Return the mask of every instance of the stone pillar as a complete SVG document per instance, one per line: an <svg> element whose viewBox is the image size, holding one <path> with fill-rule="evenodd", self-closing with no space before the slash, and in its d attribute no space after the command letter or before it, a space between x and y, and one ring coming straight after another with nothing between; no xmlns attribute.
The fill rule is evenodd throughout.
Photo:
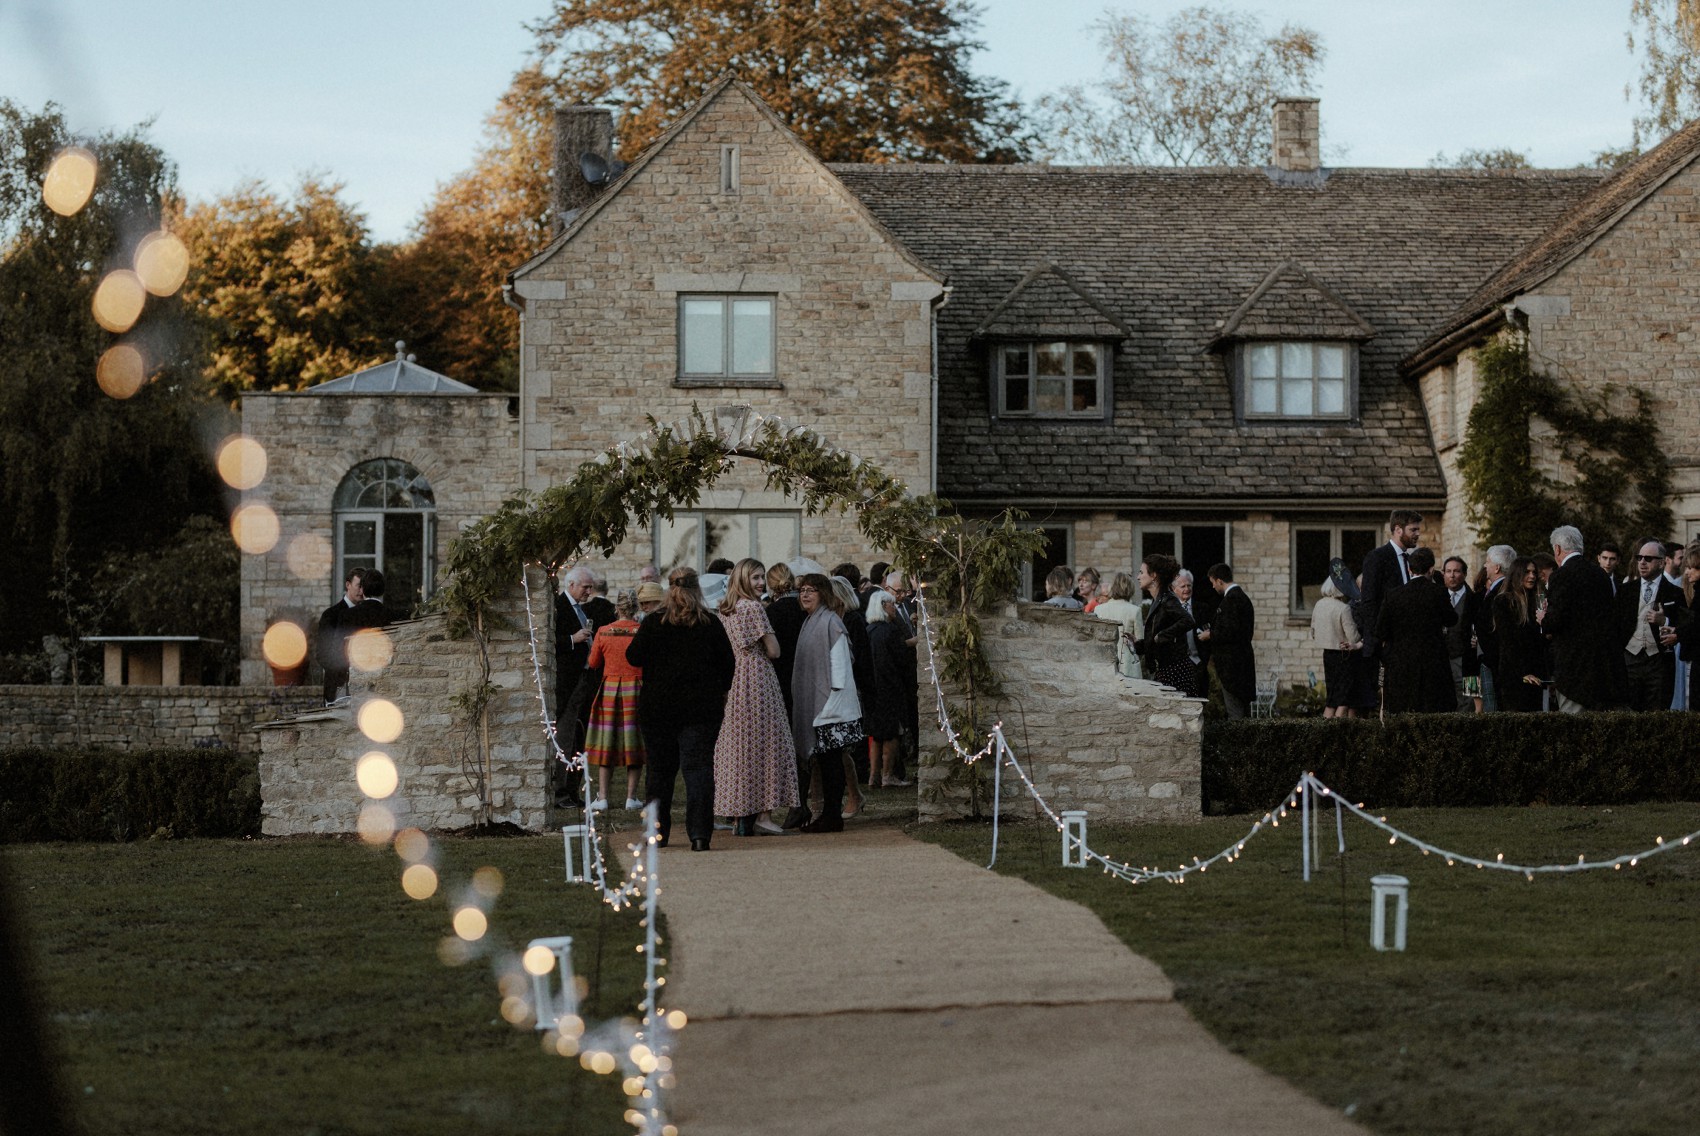
<svg viewBox="0 0 1700 1136"><path fill-rule="evenodd" d="M1278 98L1273 105L1273 121L1271 162L1274 167L1283 171L1310 172L1320 169L1320 126L1319 99L1308 97Z"/></svg>

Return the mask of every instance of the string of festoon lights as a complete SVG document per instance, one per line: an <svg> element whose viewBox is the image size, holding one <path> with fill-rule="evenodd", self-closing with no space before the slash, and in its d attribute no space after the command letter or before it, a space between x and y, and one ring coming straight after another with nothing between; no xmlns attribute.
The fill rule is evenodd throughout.
<svg viewBox="0 0 1700 1136"><path fill-rule="evenodd" d="M1401 830L1387 820L1342 797L1308 771L1300 777L1282 804L1262 815L1241 838L1209 856L1196 856L1169 869L1120 861L1093 850L1082 836L1075 847L1080 860L1097 865L1104 873L1132 884L1160 881L1181 884L1190 876L1239 859L1250 839L1278 826L1293 811L1299 811L1302 834L1303 879L1309 881L1316 859L1315 840L1320 828L1312 819L1319 801L1334 805L1337 850L1346 851L1343 816L1348 813L1383 832L1391 845L1403 842L1425 855L1443 858L1448 867L1461 866L1521 874L1532 882L1536 875L1630 868L1653 856L1700 843L1700 829L1668 840L1658 835L1651 847L1609 858L1591 860L1581 854L1573 863L1525 864L1509 861L1499 852L1491 858L1452 851ZM916 590L920 626L927 642L931 681L935 692L940 729L961 759L970 763L995 752L995 771L999 781L994 791L1001 797L1001 772L1006 766L1017 776L1026 792L1056 829L1068 839L1068 826L1064 817L1045 799L1016 755L999 722L991 728L989 742L977 752L968 750L951 724L948 706L936 667L931 662L937 655L923 587ZM999 820L994 806L993 825L993 863L996 858Z"/></svg>

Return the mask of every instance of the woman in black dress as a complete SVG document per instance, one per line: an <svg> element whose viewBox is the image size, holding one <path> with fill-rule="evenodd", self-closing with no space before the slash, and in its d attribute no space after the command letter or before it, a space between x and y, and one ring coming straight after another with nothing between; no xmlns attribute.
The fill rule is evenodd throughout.
<svg viewBox="0 0 1700 1136"><path fill-rule="evenodd" d="M1143 637L1135 643L1136 652L1145 660L1146 670L1157 681L1184 693L1193 692L1197 679L1197 670L1188 655L1186 634L1197 627L1171 589L1180 567L1173 558L1162 554L1152 554L1141 565L1137 580L1139 586L1153 601L1145 620Z"/></svg>
<svg viewBox="0 0 1700 1136"><path fill-rule="evenodd" d="M1499 643L1498 699L1501 710L1512 712L1535 712L1543 709L1543 686L1550 674L1547 645L1536 618L1537 590L1537 570L1532 558L1521 557L1514 560L1507 574L1505 586L1493 597L1492 605L1495 634Z"/></svg>

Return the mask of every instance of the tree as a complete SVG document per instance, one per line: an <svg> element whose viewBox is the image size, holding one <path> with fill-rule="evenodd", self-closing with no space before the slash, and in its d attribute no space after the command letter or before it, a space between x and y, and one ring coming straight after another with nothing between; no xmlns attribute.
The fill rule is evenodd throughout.
<svg viewBox="0 0 1700 1136"><path fill-rule="evenodd" d="M349 373L382 360L387 329L373 326L376 261L363 216L340 198L341 186L310 175L303 179L292 200L281 199L258 181L245 182L224 198L188 207L175 226L191 254L191 268L182 294L205 328L208 352L205 377L228 399L245 390L299 389Z"/></svg>
<svg viewBox="0 0 1700 1136"><path fill-rule="evenodd" d="M195 514L218 515L222 506L207 447L229 426L200 381L200 340L177 298L148 296L139 321L120 337L100 328L91 309L96 286L109 270L130 265L139 239L161 225L162 203L175 189L174 167L140 130L75 140L55 106L34 114L5 99L0 104L0 467L0 652L35 650L46 634L65 633L76 587L88 588L96 564L110 553L147 547ZM75 141L94 154L98 171L91 198L67 217L43 203L42 180L55 157ZM106 396L95 380L102 354L119 343L139 350L148 380L126 400Z"/></svg>
<svg viewBox="0 0 1700 1136"><path fill-rule="evenodd" d="M1107 58L1109 76L1091 84L1073 84L1041 99L1038 108L1047 157L1101 164L1215 165L1261 165L1268 159L1271 105L1278 96L1309 93L1325 55L1319 34L1291 23L1267 36L1258 18L1247 13L1200 7L1180 11L1159 27L1143 17L1109 12L1092 26Z"/></svg>
<svg viewBox="0 0 1700 1136"><path fill-rule="evenodd" d="M971 75L967 59L983 46L972 38L979 14L966 0L572 0L555 0L550 16L532 26L539 48L534 77L520 87L555 104L611 104L621 109L619 136L621 152L631 156L652 141L720 75L731 70L752 87L822 160L841 162L922 161L1013 161L1025 156L1030 141L1002 82Z"/></svg>
<svg viewBox="0 0 1700 1136"><path fill-rule="evenodd" d="M1506 148L1491 149L1464 149L1454 158L1450 158L1443 152L1438 153L1428 164L1432 168L1485 169L1494 170L1517 170L1533 168L1529 160L1522 152Z"/></svg>
<svg viewBox="0 0 1700 1136"><path fill-rule="evenodd" d="M1700 0L1632 0L1628 41L1630 52L1636 52L1638 28L1641 62L1638 86L1643 106L1634 121L1634 150L1649 146L1694 117L1700 116Z"/></svg>

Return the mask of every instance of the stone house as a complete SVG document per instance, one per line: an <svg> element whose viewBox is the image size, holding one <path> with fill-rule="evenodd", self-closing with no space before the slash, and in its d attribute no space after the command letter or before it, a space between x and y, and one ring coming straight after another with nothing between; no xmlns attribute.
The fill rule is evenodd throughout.
<svg viewBox="0 0 1700 1136"><path fill-rule="evenodd" d="M628 167L597 186L578 171L608 165L609 112L577 107L558 116L559 236L510 276L509 299L522 318L519 395L328 393L248 397L244 424L274 455L266 490L284 525L280 550L243 575L248 657L267 623L331 603L354 546L337 517L336 488L362 461L402 460L427 479L437 500L430 546L440 560L453 533L518 488L538 490L572 475L581 462L661 421L747 408L804 423L925 492L935 490L971 512L1018 506L1052 536L1049 558L1032 565L1031 589L1053 562L1129 571L1149 552L1171 552L1196 573L1229 560L1257 607L1260 668L1298 679L1317 666L1307 615L1332 555L1354 560L1380 541L1389 509L1414 506L1430 516L1430 541L1448 552L1472 547L1447 456L1468 403L1470 350L1496 317L1525 319L1554 358L1609 359L1601 378L1692 374L1692 239L1662 237L1661 225L1692 234L1692 137L1682 161L1655 152L1609 182L1597 171L1329 169L1320 164L1316 99L1276 104L1272 166L1230 169L821 164L745 85L724 79ZM738 469L672 522L640 520L606 569L617 582L644 564L704 563L713 556L872 561L846 517L806 516L756 469ZM291 571L286 550L299 535L316 536L333 560L307 579ZM1666 384L1687 446L1700 408L1687 384ZM1700 471L1679 473L1680 514L1700 519ZM1625 352L1620 316L1631 307L1650 341Z"/></svg>

